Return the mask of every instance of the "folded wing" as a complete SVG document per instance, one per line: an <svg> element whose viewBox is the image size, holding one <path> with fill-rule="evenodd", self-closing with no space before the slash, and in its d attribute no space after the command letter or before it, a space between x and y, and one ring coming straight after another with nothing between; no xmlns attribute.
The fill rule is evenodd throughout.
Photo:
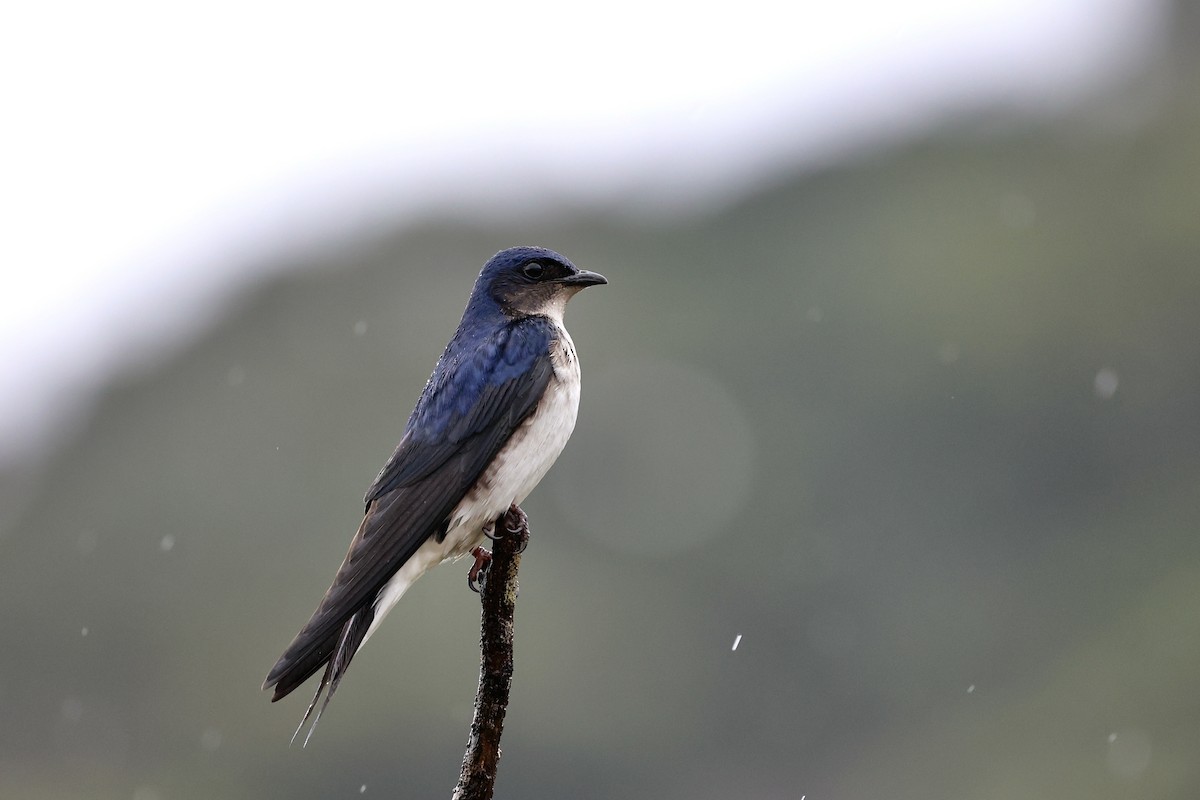
<svg viewBox="0 0 1200 800"><path fill-rule="evenodd" d="M477 343L452 340L425 389L409 421L402 440L366 494L366 514L329 589L311 617L268 674L263 689L274 687L272 701L283 698L333 658L340 662L336 675L325 675L334 687L369 626L371 608L382 587L431 535L444 535L448 518L516 428L534 411L554 373L549 354L556 333L553 324L546 318L534 317L513 321Z"/></svg>

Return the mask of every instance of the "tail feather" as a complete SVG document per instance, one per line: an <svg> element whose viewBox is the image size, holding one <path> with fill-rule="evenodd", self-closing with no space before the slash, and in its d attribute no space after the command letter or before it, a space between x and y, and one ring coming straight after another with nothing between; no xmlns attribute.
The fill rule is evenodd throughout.
<svg viewBox="0 0 1200 800"><path fill-rule="evenodd" d="M276 702L289 694L329 662L341 633L336 631L334 635L329 637L318 647L301 659L291 662L285 654L274 667L264 684L263 689L274 688L271 701Z"/></svg>
<svg viewBox="0 0 1200 800"><path fill-rule="evenodd" d="M273 688L272 703L285 697L323 668L324 672L315 694L293 739L309 720L313 719L308 739L357 651L409 587L427 570L447 557L448 548L432 537L406 561L373 598L327 634L322 632L328 628L321 624L324 601L271 669L263 685L264 690Z"/></svg>
<svg viewBox="0 0 1200 800"><path fill-rule="evenodd" d="M325 653L325 660L312 665L308 663L298 664L282 676L276 686L275 695L271 700L276 700L285 695L317 671L323 663L325 670L313 698L292 738L293 742L309 720L324 692L324 699L304 739L302 746L306 746L342 679L353 657L364 640L374 617L374 609L371 604L357 611L342 627L331 647L322 647L319 652Z"/></svg>

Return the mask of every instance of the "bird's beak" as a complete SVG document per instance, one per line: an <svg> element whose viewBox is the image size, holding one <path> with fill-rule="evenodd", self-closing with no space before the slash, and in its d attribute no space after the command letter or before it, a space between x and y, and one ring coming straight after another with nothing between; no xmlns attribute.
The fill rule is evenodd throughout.
<svg viewBox="0 0 1200 800"><path fill-rule="evenodd" d="M580 287L580 288L593 285L600 285L608 283L607 279L602 275L598 273L581 269L575 273L560 279L559 282L566 285Z"/></svg>

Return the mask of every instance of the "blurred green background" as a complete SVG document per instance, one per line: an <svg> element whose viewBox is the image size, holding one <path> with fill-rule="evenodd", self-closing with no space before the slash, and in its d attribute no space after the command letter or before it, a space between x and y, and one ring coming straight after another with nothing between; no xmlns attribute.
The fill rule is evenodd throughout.
<svg viewBox="0 0 1200 800"><path fill-rule="evenodd" d="M781 163L772 179L713 211L661 217L582 207L491 224L452 215L377 228L320 250L229 306L221 323L179 356L110 386L86 429L50 456L6 469L0 551L0 797L15 798L448 797L462 755L478 669L478 600L465 588L465 564L441 567L418 584L360 655L307 750L287 744L311 690L272 706L258 686L325 589L361 516L360 496L392 449L484 259L508 244L544 243L611 280L574 300L567 319L583 361L584 391L577 432L558 464L526 504L534 535L521 569L516 671L497 796L520 798L1198 798L1200 791L1200 72L1190 14L1161 58L1092 102L1037 121L991 111L963 117L919 141L815 171Z"/></svg>

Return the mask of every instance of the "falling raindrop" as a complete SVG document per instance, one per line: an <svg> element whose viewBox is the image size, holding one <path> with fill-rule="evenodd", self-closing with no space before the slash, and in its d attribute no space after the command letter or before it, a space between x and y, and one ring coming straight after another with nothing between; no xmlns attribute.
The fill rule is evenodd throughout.
<svg viewBox="0 0 1200 800"><path fill-rule="evenodd" d="M1151 761L1152 748L1149 736L1144 730L1138 729L1121 730L1119 737L1116 732L1109 734L1109 746L1106 758L1107 765L1114 774L1129 780L1136 779L1144 773Z"/></svg>
<svg viewBox="0 0 1200 800"><path fill-rule="evenodd" d="M732 647L732 651L736 651L739 645L742 638L742 634L737 634L733 643Z"/></svg>
<svg viewBox="0 0 1200 800"><path fill-rule="evenodd" d="M163 536L160 542L160 547L162 551L167 552L171 551L175 545L175 536L168 534Z"/></svg>
<svg viewBox="0 0 1200 800"><path fill-rule="evenodd" d="M1106 367L1098 371L1094 379L1094 390L1097 397L1106 400L1111 398L1117 390L1119 381L1117 374L1112 368Z"/></svg>

